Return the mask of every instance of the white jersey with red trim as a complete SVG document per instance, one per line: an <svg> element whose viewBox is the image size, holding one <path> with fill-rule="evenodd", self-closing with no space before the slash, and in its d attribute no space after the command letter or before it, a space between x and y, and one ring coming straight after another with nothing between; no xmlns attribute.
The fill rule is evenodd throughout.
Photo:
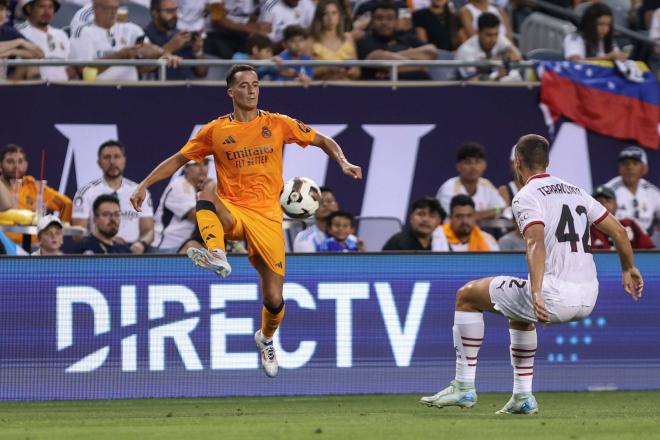
<svg viewBox="0 0 660 440"><path fill-rule="evenodd" d="M546 252L544 280L544 291L547 280L554 285L568 283L572 285L597 283L595 266L590 247L590 239L589 232L591 224L597 224L607 217L608 211L584 190L548 174L543 173L531 177L526 184L514 197L512 203L513 214L522 234L533 224L544 224L544 240Z"/></svg>

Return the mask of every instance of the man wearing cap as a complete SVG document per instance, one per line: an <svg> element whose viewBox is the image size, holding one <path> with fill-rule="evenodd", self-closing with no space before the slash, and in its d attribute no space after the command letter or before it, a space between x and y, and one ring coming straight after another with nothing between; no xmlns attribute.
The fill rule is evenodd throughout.
<svg viewBox="0 0 660 440"><path fill-rule="evenodd" d="M153 244L157 252L168 253L175 253L193 233L196 227L196 195L202 188L207 179L206 176L208 159L202 165L190 160L184 167L183 175L172 180L163 193L155 215L155 239Z"/></svg>
<svg viewBox="0 0 660 440"><path fill-rule="evenodd" d="M65 60L69 58L70 46L68 37L65 32L49 25L60 7L59 0L23 0L22 5L22 10L27 19L24 23L17 26L18 30L29 40L38 46L44 53L44 58L55 60ZM75 69L63 66L41 66L40 71L41 79L52 81L65 81L75 76Z"/></svg>
<svg viewBox="0 0 660 440"><path fill-rule="evenodd" d="M619 155L618 176L609 181L605 185L614 191L618 207L616 217L620 219L627 218L634 218L648 233L652 233L660 218L660 190L654 185L643 178L648 173L648 162L646 152L641 148L634 146L629 146L621 151Z"/></svg>
<svg viewBox="0 0 660 440"><path fill-rule="evenodd" d="M619 218L619 221L626 230L633 249L651 249L655 248L654 243L638 222L631 218ZM617 215L617 202L615 194L611 189L604 185L601 185L594 190L592 196L599 202L613 215ZM592 249L605 250L615 249L612 239L593 225L591 225L590 233Z"/></svg>
<svg viewBox="0 0 660 440"><path fill-rule="evenodd" d="M63 244L63 226L59 218L54 215L47 215L40 218L37 225L37 238L38 236L40 246L38 250L31 254L32 256L62 255L61 248Z"/></svg>

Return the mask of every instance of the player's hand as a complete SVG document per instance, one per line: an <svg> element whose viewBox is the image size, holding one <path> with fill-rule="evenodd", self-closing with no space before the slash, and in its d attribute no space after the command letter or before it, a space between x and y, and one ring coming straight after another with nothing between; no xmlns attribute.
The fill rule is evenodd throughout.
<svg viewBox="0 0 660 440"><path fill-rule="evenodd" d="M644 282L641 274L637 268L634 267L630 269L623 272L622 277L622 283L625 290L635 301L641 298L644 284Z"/></svg>
<svg viewBox="0 0 660 440"><path fill-rule="evenodd" d="M131 196L130 201L133 207L137 212L141 212L141 206L146 196L146 190L140 184Z"/></svg>
<svg viewBox="0 0 660 440"><path fill-rule="evenodd" d="M345 162L342 166L342 171L345 175L353 177L355 179L361 179L362 177L362 171L360 167L352 164L348 162Z"/></svg>
<svg viewBox="0 0 660 440"><path fill-rule="evenodd" d="M549 322L549 314L548 312L541 294L537 293L532 293L534 309L535 315L539 322L545 323Z"/></svg>

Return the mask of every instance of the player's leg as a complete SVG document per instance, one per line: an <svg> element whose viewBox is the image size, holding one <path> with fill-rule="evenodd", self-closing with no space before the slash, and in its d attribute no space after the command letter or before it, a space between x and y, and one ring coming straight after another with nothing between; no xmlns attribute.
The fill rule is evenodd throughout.
<svg viewBox="0 0 660 440"><path fill-rule="evenodd" d="M262 323L261 328L255 334L255 341L261 352L261 357L262 365L267 376L272 377L276 376L278 371L278 365L272 339L284 316L285 312L285 306L283 298L283 288L284 278L282 274L274 272L260 255L253 255L252 260L255 268L259 274L261 289L263 298L262 315Z"/></svg>
<svg viewBox="0 0 660 440"><path fill-rule="evenodd" d="M202 191L197 194L196 214L197 224L203 240L207 249L188 248L187 254L197 266L211 270L221 277L227 277L231 272L231 267L226 259L224 236L225 238L225 231L231 230L234 224L234 218L231 213L227 208L219 199L216 194L210 191Z"/></svg>
<svg viewBox="0 0 660 440"><path fill-rule="evenodd" d="M421 403L431 406L443 407L448 406L471 407L477 402L477 396L474 384L475 380L478 353L484 337L484 330L483 311L489 311L496 312L490 298L490 286L493 278L491 277L469 282L457 291L453 328L452 326L453 339L456 356L456 371L455 378L448 387L433 396L423 397Z"/></svg>
<svg viewBox="0 0 660 440"><path fill-rule="evenodd" d="M511 362L514 377L513 394L511 398L504 407L497 412L500 414L533 414L538 412L538 405L532 393L532 386L534 359L537 347L537 337L535 325L532 323L513 320L510 320L509 326L510 338L511 342L510 349Z"/></svg>

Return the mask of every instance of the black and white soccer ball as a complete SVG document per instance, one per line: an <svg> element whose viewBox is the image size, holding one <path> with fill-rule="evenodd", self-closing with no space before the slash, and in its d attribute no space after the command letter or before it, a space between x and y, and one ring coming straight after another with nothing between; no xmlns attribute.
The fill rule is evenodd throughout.
<svg viewBox="0 0 660 440"><path fill-rule="evenodd" d="M319 207L319 203L321 199L321 192L318 186L312 179L305 177L295 177L287 181L280 196L280 204L285 214L291 218L302 219L313 216Z"/></svg>

